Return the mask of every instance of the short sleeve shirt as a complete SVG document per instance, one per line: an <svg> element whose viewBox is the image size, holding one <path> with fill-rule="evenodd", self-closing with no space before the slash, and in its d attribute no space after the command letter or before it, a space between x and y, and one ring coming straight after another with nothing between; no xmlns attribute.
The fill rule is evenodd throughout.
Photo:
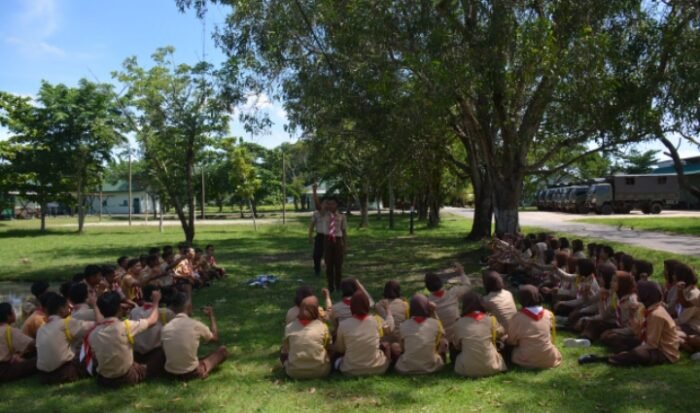
<svg viewBox="0 0 700 413"><path fill-rule="evenodd" d="M189 317L185 313L180 313L171 321L163 327L161 335L162 344L166 357L165 370L170 373L178 375L188 373L193 371L199 366L198 351L200 340L209 341L213 339L213 334L209 328L202 323Z"/></svg>

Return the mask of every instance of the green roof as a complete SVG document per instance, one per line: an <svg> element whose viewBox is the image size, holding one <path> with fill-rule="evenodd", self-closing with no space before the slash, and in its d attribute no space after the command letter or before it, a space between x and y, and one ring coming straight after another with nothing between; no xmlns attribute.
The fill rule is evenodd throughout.
<svg viewBox="0 0 700 413"><path fill-rule="evenodd" d="M671 166L661 167L654 170L651 174L674 174L677 172L672 164ZM700 164L686 164L683 169L685 174L695 174L700 173Z"/></svg>

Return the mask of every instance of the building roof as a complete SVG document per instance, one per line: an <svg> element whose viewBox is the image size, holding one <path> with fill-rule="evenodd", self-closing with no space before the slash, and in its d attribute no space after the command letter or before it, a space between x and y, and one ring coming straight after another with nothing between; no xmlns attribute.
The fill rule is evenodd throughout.
<svg viewBox="0 0 700 413"><path fill-rule="evenodd" d="M676 174L675 166L671 165L669 166L665 166L659 167L651 173L655 175L664 174ZM700 164L684 164L684 174L691 175L700 173Z"/></svg>
<svg viewBox="0 0 700 413"><path fill-rule="evenodd" d="M128 182L125 180L120 180L115 183L113 182L107 182L103 183L102 188L102 193L113 193L128 192ZM142 192L143 190L139 186L132 182L132 192Z"/></svg>

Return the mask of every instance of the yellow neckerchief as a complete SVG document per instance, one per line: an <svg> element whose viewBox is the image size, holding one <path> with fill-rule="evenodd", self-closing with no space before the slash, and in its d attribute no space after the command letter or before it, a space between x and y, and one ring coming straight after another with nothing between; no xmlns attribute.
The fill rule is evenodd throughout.
<svg viewBox="0 0 700 413"><path fill-rule="evenodd" d="M442 324L440 320L437 320L438 324L438 334L437 332L435 347L436 353L438 352L440 347L441 341L443 337L443 333L444 329Z"/></svg>
<svg viewBox="0 0 700 413"><path fill-rule="evenodd" d="M616 292L613 292L611 296L610 306L613 310L617 310L617 309L619 305L619 299Z"/></svg>
<svg viewBox="0 0 700 413"><path fill-rule="evenodd" d="M134 338L131 333L131 329L130 322L129 320L124 320L124 323L126 331L128 343L133 346L134 344Z"/></svg>
<svg viewBox="0 0 700 413"><path fill-rule="evenodd" d="M329 330L327 325L326 324L321 324L325 327L324 328L323 347L328 347L331 343L331 335L329 334Z"/></svg>
<svg viewBox="0 0 700 413"><path fill-rule="evenodd" d="M405 318L407 321L410 317L410 307L408 301L404 298L402 298L402 300L405 305Z"/></svg>
<svg viewBox="0 0 700 413"><path fill-rule="evenodd" d="M491 326L492 342L495 346L496 345L497 339L497 322L495 317L494 316L490 316L491 318Z"/></svg>
<svg viewBox="0 0 700 413"><path fill-rule="evenodd" d="M556 342L557 331L556 330L556 321L555 317L551 316L550 317L551 329L552 343L555 344ZM545 310L543 311L547 311L547 315L548 315L552 314L549 311Z"/></svg>
<svg viewBox="0 0 700 413"><path fill-rule="evenodd" d="M383 325L384 320L378 315L374 315L375 321L377 322L377 326L380 339L381 338L384 336L384 332Z"/></svg>
<svg viewBox="0 0 700 413"><path fill-rule="evenodd" d="M7 344L9 354L13 355L15 353L13 343L12 330L12 326L11 328L10 324L6 324L5 329L5 337Z"/></svg>
<svg viewBox="0 0 700 413"><path fill-rule="evenodd" d="M162 325L166 325L168 321L167 318L167 313L166 309L160 309L159 312Z"/></svg>
<svg viewBox="0 0 700 413"><path fill-rule="evenodd" d="M63 320L64 324L64 330L65 336L67 340L69 343L73 341L73 337L70 331L70 323L71 317L70 315Z"/></svg>

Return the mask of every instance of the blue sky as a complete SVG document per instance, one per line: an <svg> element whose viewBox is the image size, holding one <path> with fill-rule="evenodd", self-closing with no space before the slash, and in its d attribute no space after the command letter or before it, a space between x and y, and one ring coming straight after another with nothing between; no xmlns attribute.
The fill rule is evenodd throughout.
<svg viewBox="0 0 700 413"><path fill-rule="evenodd" d="M147 65L154 50L162 46L171 45L176 48L177 62L193 63L201 59L204 45L208 61L217 64L223 59L223 54L215 47L211 34L215 25L224 20L227 10L213 5L206 17L204 44L202 36L203 24L192 11L180 14L173 0L0 0L0 90L31 96L38 91L41 80L74 86L80 78L112 83L110 72L120 68L125 57L136 55L142 64ZM253 106L268 113L274 125L268 134L252 137L252 141L268 147L291 141L288 133L283 130L287 115L279 102L273 102L265 95L250 97L245 109ZM231 134L251 140L250 134L245 136L242 127L236 122L232 125ZM0 130L0 138L6 137L7 132Z"/></svg>
<svg viewBox="0 0 700 413"><path fill-rule="evenodd" d="M190 11L183 14L178 11L174 0L0 0L0 90L30 96L36 93L42 79L55 83L61 82L74 86L81 77L105 82L112 81L110 73L120 68L125 57L136 55L142 64L147 64L151 53L158 47L172 44L176 49L176 56L179 62L194 63L202 57L203 45L209 62L218 63L223 57L211 38L211 33L215 25L223 21L229 9L212 5L206 17L204 46L202 40L202 22ZM280 103L271 101L267 95L250 96L246 108L254 107L267 112L274 124L268 134L252 137L245 135L238 121L232 125L231 133L271 148L293 140L283 129L287 115ZM684 143L679 150L683 156L698 155L698 149ZM645 144L640 149L664 149L660 144ZM0 139L7 137L7 132L0 128Z"/></svg>

